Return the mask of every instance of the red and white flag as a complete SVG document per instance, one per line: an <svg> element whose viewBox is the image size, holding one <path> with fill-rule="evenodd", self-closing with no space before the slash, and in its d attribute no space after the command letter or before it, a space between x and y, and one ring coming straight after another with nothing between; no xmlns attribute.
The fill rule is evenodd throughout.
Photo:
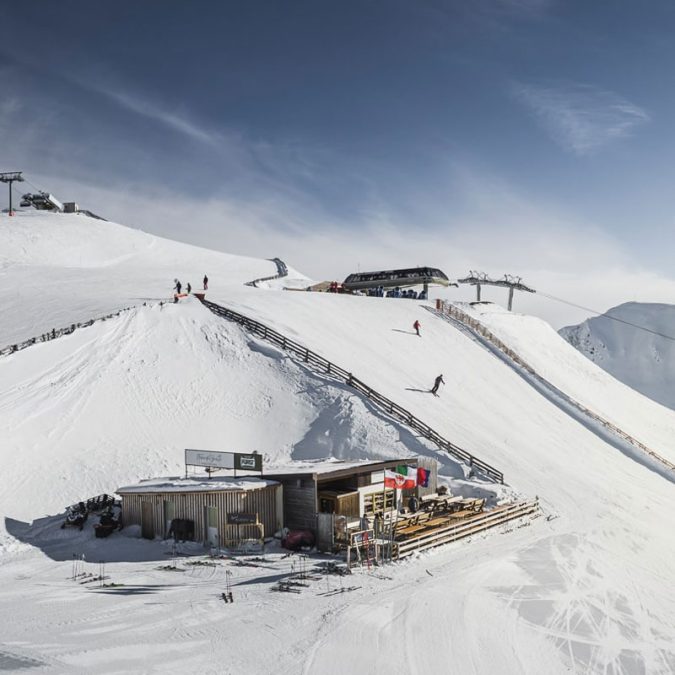
<svg viewBox="0 0 675 675"><path fill-rule="evenodd" d="M416 487L417 483L417 475L416 468L402 465L396 468L396 471L385 469L384 480L385 487L400 489L408 489Z"/></svg>

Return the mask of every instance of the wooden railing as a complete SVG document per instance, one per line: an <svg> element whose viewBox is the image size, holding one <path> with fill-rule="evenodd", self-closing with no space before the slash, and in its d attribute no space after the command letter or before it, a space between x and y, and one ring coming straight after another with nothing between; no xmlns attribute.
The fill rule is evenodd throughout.
<svg viewBox="0 0 675 675"><path fill-rule="evenodd" d="M589 418L597 422L617 436L639 449L671 471L675 471L675 464L666 459L635 438L595 412L589 409L568 395L542 376L519 355L494 334L483 324L475 318L450 303L439 301L436 309L428 308L431 312L443 318L448 317L460 323L478 336L483 338L550 390L557 396Z"/></svg>
<svg viewBox="0 0 675 675"><path fill-rule="evenodd" d="M209 301L203 300L203 304L215 314L239 324L248 331L266 340L295 355L311 368L340 381L344 382L358 391L384 412L402 422L425 438L435 443L438 447L496 482L503 483L504 477L502 472L446 439L437 432L406 409L387 398L364 383L349 372L302 345L261 323L246 316Z"/></svg>
<svg viewBox="0 0 675 675"><path fill-rule="evenodd" d="M256 287L258 283L272 280L285 277L288 275L288 270L286 265L284 261L279 258L269 259L276 264L277 268L277 274L269 276L256 279L245 283L245 285L249 286Z"/></svg>
<svg viewBox="0 0 675 675"><path fill-rule="evenodd" d="M53 329L39 336L30 338L21 342L0 349L0 356L7 355L21 350L39 343L50 341L59 337L73 333L76 329L90 326L97 322L102 321L118 316L123 312L128 312L137 306L131 306L119 310L110 314L92 319L82 323L74 323L69 326L57 329ZM142 306L147 306L144 302Z"/></svg>

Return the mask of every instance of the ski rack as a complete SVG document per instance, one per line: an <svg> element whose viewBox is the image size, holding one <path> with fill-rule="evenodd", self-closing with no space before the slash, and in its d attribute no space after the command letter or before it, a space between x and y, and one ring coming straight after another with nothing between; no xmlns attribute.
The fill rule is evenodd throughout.
<svg viewBox="0 0 675 675"><path fill-rule="evenodd" d="M201 300L205 307L218 316L237 323L250 332L301 358L304 363L313 370L331 378L345 383L365 396L376 406L390 416L402 422L425 438L436 444L439 448L495 482L504 484L504 474L499 470L443 437L437 432L406 409L387 398L367 385L352 374L309 349L267 326L244 315L207 300Z"/></svg>

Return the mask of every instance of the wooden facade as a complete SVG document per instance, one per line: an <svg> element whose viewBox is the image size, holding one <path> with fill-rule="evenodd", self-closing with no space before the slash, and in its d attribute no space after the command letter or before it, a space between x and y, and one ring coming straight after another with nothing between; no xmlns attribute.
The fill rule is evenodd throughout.
<svg viewBox="0 0 675 675"><path fill-rule="evenodd" d="M358 491L342 493L335 491L323 490L318 492L319 513L331 513L356 518L360 517L361 513L360 504L360 496Z"/></svg>
<svg viewBox="0 0 675 675"><path fill-rule="evenodd" d="M268 472L266 476L283 484L283 504L284 526L290 529L307 529L317 533L317 517L321 512L357 518L365 514L372 514L374 504L378 503L382 509L384 469L392 469L401 464L407 464L423 466L431 471L429 487L401 491L399 495L405 504L411 495L422 496L436 491L437 481L437 461L430 458L407 458L360 464L319 466L314 472L310 469L305 472ZM394 491L387 490L386 510L395 509Z"/></svg>
<svg viewBox="0 0 675 675"><path fill-rule="evenodd" d="M278 484L264 484L259 487L245 489L193 490L162 490L161 484L152 490L142 486L130 486L117 490L122 498L122 518L126 525L135 524L141 526L143 536L147 538L168 538L171 520L177 518L194 521L194 540L214 543L212 538L217 527L218 541L223 544L236 538L259 538L260 527L253 525L228 525L227 514L246 513L258 514L258 521L262 526L262 533L265 538L271 537L283 524L282 486ZM211 526L211 538L208 534Z"/></svg>
<svg viewBox="0 0 675 675"><path fill-rule="evenodd" d="M308 530L315 531L316 527L317 500L316 483L307 476L289 478L283 481L283 504L284 526L290 529Z"/></svg>

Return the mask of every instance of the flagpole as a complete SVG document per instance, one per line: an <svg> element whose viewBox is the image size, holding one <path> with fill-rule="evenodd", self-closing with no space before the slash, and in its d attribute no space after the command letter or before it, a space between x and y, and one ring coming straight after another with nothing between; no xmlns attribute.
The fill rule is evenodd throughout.
<svg viewBox="0 0 675 675"><path fill-rule="evenodd" d="M381 521L382 525L381 530L384 530L385 517L386 495L386 469L384 469L383 474L383 490L382 513L382 519ZM385 560L384 545L382 548L382 563L384 566ZM383 538L384 531L382 531L377 535Z"/></svg>

